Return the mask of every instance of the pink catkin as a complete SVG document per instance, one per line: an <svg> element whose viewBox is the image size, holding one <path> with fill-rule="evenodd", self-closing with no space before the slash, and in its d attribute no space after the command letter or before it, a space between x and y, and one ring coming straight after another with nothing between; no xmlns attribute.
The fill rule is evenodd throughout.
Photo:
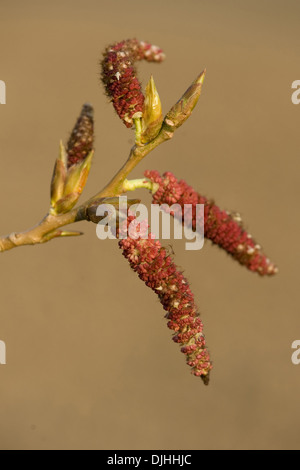
<svg viewBox="0 0 300 470"><path fill-rule="evenodd" d="M200 376L206 385L209 383L209 374L212 367L203 332L203 325L198 313L193 294L187 281L183 275L178 269L174 263L171 257L161 245L159 241L153 239L150 234L144 238L138 238L140 234L145 233L145 226L139 231L138 223L136 230L136 235L132 238L123 239L119 241L119 247L122 249L124 257L129 261L131 267L145 283L149 287L158 295L160 301L164 308L168 322L168 327L175 332L173 338L175 342L181 345L181 350L186 356L187 363L192 369L192 373L196 376ZM136 222L133 217L128 217L128 224Z"/></svg>
<svg viewBox="0 0 300 470"><path fill-rule="evenodd" d="M165 57L163 51L158 47L145 42L141 42L135 39L121 41L109 47L104 51L104 57L101 63L101 77L105 87L108 96L112 99L113 105L117 113L127 127L132 127L133 123L132 119L135 114L143 111L144 98L139 81L136 76L136 71L134 65L135 62L143 59L152 62L161 62Z"/></svg>
<svg viewBox="0 0 300 470"><path fill-rule="evenodd" d="M196 227L196 211L195 209L197 204L204 204L204 233L206 237L229 253L235 259L250 270L256 272L261 275L273 275L277 273L278 269L263 253L260 246L252 238L242 226L240 218L222 210L211 201L197 192L183 180L179 180L170 172L164 173L162 177L157 171L146 171L145 176L153 182L157 184L158 188L153 197L153 204L179 204L183 210L185 204L189 204L193 205L192 224L193 231ZM184 212L180 211L179 217ZM178 216L173 212L174 217Z"/></svg>

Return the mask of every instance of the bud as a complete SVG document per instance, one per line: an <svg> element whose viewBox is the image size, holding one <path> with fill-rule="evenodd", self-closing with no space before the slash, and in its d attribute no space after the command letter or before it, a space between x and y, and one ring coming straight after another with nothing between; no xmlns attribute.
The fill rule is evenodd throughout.
<svg viewBox="0 0 300 470"><path fill-rule="evenodd" d="M93 108L90 104L85 104L82 109L81 113L74 127L68 142L67 147L67 165L69 169L72 165L80 163L85 160L92 150L93 149L94 131Z"/></svg>
<svg viewBox="0 0 300 470"><path fill-rule="evenodd" d="M45 243L55 238L68 237L79 236L83 235L83 232L75 231L68 231L57 229L56 229L43 236L41 243Z"/></svg>
<svg viewBox="0 0 300 470"><path fill-rule="evenodd" d="M154 82L153 76L152 75L146 87L145 93L145 97L144 108L142 119L142 127L141 142L145 144L153 140L158 134L161 128L163 120L161 101Z"/></svg>
<svg viewBox="0 0 300 470"><path fill-rule="evenodd" d="M51 185L51 205L54 206L58 200L60 200L63 196L66 178L67 173L66 164L66 154L64 146L61 141L60 146L60 155L56 161L52 178Z"/></svg>
<svg viewBox="0 0 300 470"><path fill-rule="evenodd" d="M60 155L56 162L51 184L51 214L59 214L68 212L75 206L85 186L91 166L92 159L94 154L93 148L93 109L91 105L85 104L70 136L66 150L62 143L60 145Z"/></svg>
<svg viewBox="0 0 300 470"><path fill-rule="evenodd" d="M74 207L78 200L79 196L77 193L72 193L63 197L52 207L52 211L51 212L56 215L65 213L69 211Z"/></svg>
<svg viewBox="0 0 300 470"><path fill-rule="evenodd" d="M79 164L72 165L69 169L67 174L64 192L65 196L72 193L77 193L79 198L85 186L89 174L94 153L93 149L89 154L86 159Z"/></svg>
<svg viewBox="0 0 300 470"><path fill-rule="evenodd" d="M193 110L197 103L200 96L206 72L205 69L196 79L192 84L186 91L179 101L175 104L167 114L164 121L165 124L173 129L179 128L190 116Z"/></svg>

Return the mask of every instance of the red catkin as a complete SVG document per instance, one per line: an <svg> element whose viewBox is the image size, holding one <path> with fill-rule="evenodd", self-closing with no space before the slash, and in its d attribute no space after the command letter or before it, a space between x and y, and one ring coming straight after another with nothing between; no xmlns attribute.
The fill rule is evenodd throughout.
<svg viewBox="0 0 300 470"><path fill-rule="evenodd" d="M132 127L134 115L143 111L144 97L140 84L137 78L134 63L143 59L152 62L161 62L165 57L163 51L158 47L145 42L134 39L130 39L111 45L105 50L103 59L101 63L101 78L104 84L107 94L111 99L116 112L128 128Z"/></svg>
<svg viewBox="0 0 300 470"><path fill-rule="evenodd" d="M79 164L86 158L93 148L94 138L94 129L93 108L90 104L85 104L82 109L81 113L74 127L69 139L67 146L67 160L68 168L75 164Z"/></svg>
<svg viewBox="0 0 300 470"><path fill-rule="evenodd" d="M145 225L140 228L137 223L134 238L119 240L119 247L122 249L123 255L129 262L131 267L138 275L141 280L156 293L166 313L169 328L174 331L173 341L181 345L181 351L185 354L187 363L192 369L192 374L201 377L206 385L209 383L209 376L212 366L203 333L203 325L196 307L193 294L191 290L188 282L171 258L167 253L166 249L162 247L159 241L153 239L150 233L147 238L137 238L145 233ZM127 225L134 221L134 217L128 217Z"/></svg>
<svg viewBox="0 0 300 470"><path fill-rule="evenodd" d="M165 172L162 177L157 171L146 171L145 176L153 182L157 184L158 188L153 197L153 204L179 204L183 210L185 203L193 205L193 213L191 218L193 231L197 225L195 208L197 204L204 204L204 231L205 237L223 249L241 264L245 266L250 270L256 272L261 275L275 275L278 271L277 267L266 257L262 251L261 246L256 243L252 237L243 227L239 214L232 214L220 209L214 202L199 194L183 180L178 180L171 172ZM180 211L180 214L172 213L174 217L183 215L183 211Z"/></svg>

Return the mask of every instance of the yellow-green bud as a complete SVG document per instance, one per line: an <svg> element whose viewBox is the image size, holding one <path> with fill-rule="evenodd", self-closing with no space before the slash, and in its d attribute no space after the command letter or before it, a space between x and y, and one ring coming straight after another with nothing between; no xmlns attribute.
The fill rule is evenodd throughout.
<svg viewBox="0 0 300 470"><path fill-rule="evenodd" d="M64 191L64 195L66 196L71 193L76 193L80 196L85 186L90 170L93 156L95 155L93 149L89 154L86 159L79 164L73 165L69 168L67 175L66 180Z"/></svg>
<svg viewBox="0 0 300 470"><path fill-rule="evenodd" d="M142 127L141 142L145 144L153 140L158 134L161 128L163 120L161 101L154 82L153 76L152 75L146 87L145 94L144 108L143 112L142 121Z"/></svg>
<svg viewBox="0 0 300 470"><path fill-rule="evenodd" d="M66 162L66 151L61 141L60 146L60 154L56 161L52 178L51 185L51 205L54 206L58 200L63 197L66 178L67 173Z"/></svg>
<svg viewBox="0 0 300 470"><path fill-rule="evenodd" d="M173 129L175 129L179 127L188 119L197 103L200 96L206 72L205 69L196 79L192 84L186 91L179 101L172 107L165 117L164 122L165 125Z"/></svg>

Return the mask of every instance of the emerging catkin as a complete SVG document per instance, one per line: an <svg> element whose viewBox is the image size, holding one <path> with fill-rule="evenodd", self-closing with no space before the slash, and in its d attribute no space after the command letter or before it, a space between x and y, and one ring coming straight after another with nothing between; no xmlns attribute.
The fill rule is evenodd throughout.
<svg viewBox="0 0 300 470"><path fill-rule="evenodd" d="M141 89L141 85L136 75L135 62L143 59L149 62L161 62L165 57L163 51L158 47L145 42L134 39L129 39L113 44L106 49L101 64L101 78L107 94L111 99L116 112L128 128L132 127L133 123L133 117L138 113L143 113L144 96Z"/></svg>
<svg viewBox="0 0 300 470"><path fill-rule="evenodd" d="M220 209L214 202L199 194L183 180L179 180L170 172L165 172L162 177L157 171L146 171L145 176L155 183L157 190L153 195L153 204L177 204L183 209L185 205L191 204L193 213L189 220L192 220L192 228L194 231L197 225L196 216L196 204L204 204L204 234L206 238L210 240L228 253L242 265L246 266L250 271L254 271L261 275L275 275L278 271L277 267L264 255L261 247L244 228L239 215L230 213ZM173 211L170 213L175 217L182 217L183 210L180 210L180 215Z"/></svg>
<svg viewBox="0 0 300 470"><path fill-rule="evenodd" d="M73 165L78 164L85 160L93 148L94 140L94 119L93 117L94 113L93 108L90 104L85 104L82 108L82 110L73 129L67 144L67 164L69 169Z"/></svg>
<svg viewBox="0 0 300 470"><path fill-rule="evenodd" d="M153 239L150 233L147 238L139 238L140 224L136 224L134 238L129 237L119 241L119 246L122 250L124 256L129 262L131 267L138 275L143 282L155 292L164 308L168 322L168 327L174 331L173 341L181 345L181 351L185 354L187 363L192 369L192 373L196 376L200 376L206 385L209 383L209 376L212 366L203 333L203 325L196 307L194 297L188 282L165 249L158 240ZM127 223L128 225L136 222L133 217L129 217ZM145 232L145 225L141 230Z"/></svg>

